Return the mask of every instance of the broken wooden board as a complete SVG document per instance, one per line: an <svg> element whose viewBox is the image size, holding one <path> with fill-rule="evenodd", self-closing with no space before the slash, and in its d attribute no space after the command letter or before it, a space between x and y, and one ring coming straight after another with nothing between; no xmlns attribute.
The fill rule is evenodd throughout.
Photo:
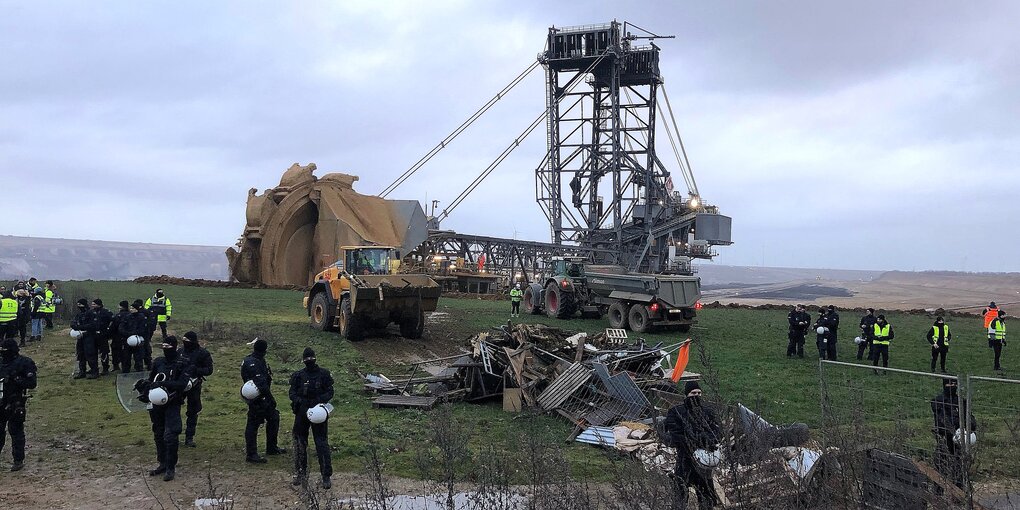
<svg viewBox="0 0 1020 510"><path fill-rule="evenodd" d="M435 406L439 399L433 396L414 396L392 395L384 395L373 399L372 404L374 408L410 408L430 410Z"/></svg>

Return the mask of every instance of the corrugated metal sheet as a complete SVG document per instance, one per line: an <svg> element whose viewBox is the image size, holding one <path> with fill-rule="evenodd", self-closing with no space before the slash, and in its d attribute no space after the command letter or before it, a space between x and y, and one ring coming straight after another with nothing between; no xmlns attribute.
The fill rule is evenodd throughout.
<svg viewBox="0 0 1020 510"><path fill-rule="evenodd" d="M569 396L573 394L583 385L589 381L592 375L591 370L581 364L574 364L555 379L537 399L540 406L545 410L551 410L556 408L563 404Z"/></svg>
<svg viewBox="0 0 1020 510"><path fill-rule="evenodd" d="M614 447L616 443L612 427L590 427L577 436L576 441L584 443L610 447Z"/></svg>

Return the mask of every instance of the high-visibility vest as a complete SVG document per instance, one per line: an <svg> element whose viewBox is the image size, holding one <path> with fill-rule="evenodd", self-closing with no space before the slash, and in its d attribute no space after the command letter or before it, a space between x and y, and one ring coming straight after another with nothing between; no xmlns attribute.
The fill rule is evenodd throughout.
<svg viewBox="0 0 1020 510"><path fill-rule="evenodd" d="M943 344L948 347L950 342L949 335L950 337L950 332L948 324L943 324L943 333L944 337L942 338ZM933 336L932 339L934 343L938 343L940 336L939 330L938 326L934 325L932 327Z"/></svg>
<svg viewBox="0 0 1020 510"><path fill-rule="evenodd" d="M154 296L146 300L145 304L145 308L151 308L155 307L164 309L157 316L157 322L166 322L168 317L172 316L172 307L170 299L166 296L159 298Z"/></svg>
<svg viewBox="0 0 1020 510"><path fill-rule="evenodd" d="M991 322L998 317L998 308L990 308L985 311L984 317L984 327L986 328L990 327Z"/></svg>
<svg viewBox="0 0 1020 510"><path fill-rule="evenodd" d="M2 298L0 301L0 323L7 323L16 319L18 311L18 304L16 300L11 298Z"/></svg>
<svg viewBox="0 0 1020 510"><path fill-rule="evenodd" d="M1005 323L997 318L998 319L993 320L989 327L989 337L996 340L1004 340L1006 337L1006 327Z"/></svg>
<svg viewBox="0 0 1020 510"><path fill-rule="evenodd" d="M522 291L518 289L512 289L510 292L511 301L516 302L522 301L521 300L523 296L523 291Z"/></svg>
<svg viewBox="0 0 1020 510"><path fill-rule="evenodd" d="M891 326L888 322L884 326L880 326L877 322L874 326L874 337L873 344L880 345L890 345L890 341L888 337L890 332Z"/></svg>
<svg viewBox="0 0 1020 510"><path fill-rule="evenodd" d="M55 313L55 306L53 302L54 298L54 294L52 290L48 289L44 291L44 299L42 304L39 309L39 312L46 313Z"/></svg>

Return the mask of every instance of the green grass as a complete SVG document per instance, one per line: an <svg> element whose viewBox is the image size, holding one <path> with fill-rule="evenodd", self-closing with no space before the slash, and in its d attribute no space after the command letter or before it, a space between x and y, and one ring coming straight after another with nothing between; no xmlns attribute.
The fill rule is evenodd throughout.
<svg viewBox="0 0 1020 510"><path fill-rule="evenodd" d="M432 440L426 414L418 411L372 410L358 374L383 370L399 371L395 365L372 366L359 350L372 348L370 338L355 346L333 334L313 331L301 306L301 293L292 291L165 286L175 308L170 328L179 335L190 329L197 330L214 357L216 370L205 386L205 409L198 424L198 450L184 450L184 462L207 462L213 466L233 466L243 459L243 432L246 407L238 395L240 361L250 350L245 344L257 335L270 341L269 362L275 373L274 389L282 413L281 444L289 445L290 414L286 396L289 373L300 368L300 352L306 345L315 348L321 365L331 370L336 381L334 404L339 410L329 422L335 470L363 471L367 424L372 423L388 474L415 477L415 451ZM711 360L708 367L696 352L687 370L707 374L711 392L728 401L745 403L775 423L804 422L815 428L822 424L819 368L813 339L808 340L806 360L786 359L786 312L742 309L704 309L699 324L690 334ZM74 342L65 334L49 334L44 343L26 349L40 367L39 389L30 405L29 423L31 440L43 444L72 438L100 442L103 447L147 462L154 456L147 414L125 412L117 401L111 377L98 381L71 381ZM931 424L927 401L939 391L938 380L904 376L875 377L870 370L829 369L825 374L837 412L863 411L877 431L905 421L920 438ZM563 442L570 432L570 425L557 417L507 414L498 404L456 404L451 415L471 434L470 447L476 452L489 443L508 450L519 449L522 429L549 442ZM450 314L443 325L428 329L422 346L448 345L507 322L508 302L443 298L438 311ZM1019 409L1018 389L990 383L978 385L974 400L979 419L992 434L988 442L1013 455L1006 468L1015 468L1020 450L1006 428ZM891 367L927 371L931 351L923 336L932 321L928 317L888 313L897 335L891 350ZM949 370L993 376L990 353L978 319L949 319L955 337L949 357ZM81 295L100 297L114 310L118 301L148 297L154 287L125 282L79 282L66 284L61 292L69 302ZM607 461L585 445L569 444L563 452L574 474L599 473ZM606 328L605 320L564 321L525 315L520 322L542 323L594 333ZM840 360L852 361L857 349L852 343L858 317L844 312L839 349ZM687 335L666 332L643 335L652 343L674 344ZM863 405L850 405L849 393L863 383ZM262 469L289 471L287 459L275 459ZM1005 366L1016 366L1007 350Z"/></svg>

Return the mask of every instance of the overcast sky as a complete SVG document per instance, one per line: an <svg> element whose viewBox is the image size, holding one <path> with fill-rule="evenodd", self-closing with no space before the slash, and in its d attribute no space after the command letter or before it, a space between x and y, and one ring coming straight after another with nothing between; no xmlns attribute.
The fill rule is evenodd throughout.
<svg viewBox="0 0 1020 510"><path fill-rule="evenodd" d="M1020 271L1020 235L1014 223L1020 216L1020 143L1020 4L1013 2L704 2L542 2L433 1L295 2L10 2L0 0L0 174L9 207L0 234L228 246L242 233L247 189L273 187L289 164L315 162L321 170L360 174L359 191L375 195L531 62L542 49L548 27L621 20L676 38L656 42L663 48L661 68L702 196L733 218L734 246L719 248L718 264L874 269ZM449 202L544 108L544 76L537 71L391 197ZM534 171L546 148L540 129L443 223L445 228L476 234L549 240L549 227L534 200Z"/></svg>

